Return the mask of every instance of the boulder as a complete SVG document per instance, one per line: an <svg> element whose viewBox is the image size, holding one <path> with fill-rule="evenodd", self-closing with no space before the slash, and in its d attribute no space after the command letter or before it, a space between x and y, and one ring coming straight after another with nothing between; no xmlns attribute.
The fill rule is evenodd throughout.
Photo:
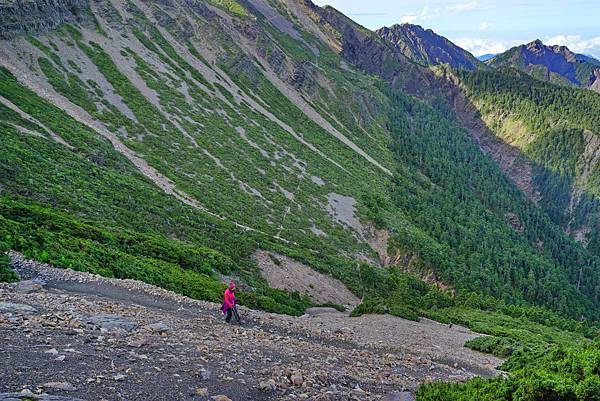
<svg viewBox="0 0 600 401"><path fill-rule="evenodd" d="M403 391L401 392L395 392L388 394L384 396L383 401L415 401L415 399L411 392L407 391Z"/></svg>
<svg viewBox="0 0 600 401"><path fill-rule="evenodd" d="M299 373L293 373L290 378L291 383L295 386L300 386L302 385L304 381L303 376Z"/></svg>
<svg viewBox="0 0 600 401"><path fill-rule="evenodd" d="M225 395L217 395L212 397L212 399L215 401L233 401L230 398Z"/></svg>
<svg viewBox="0 0 600 401"><path fill-rule="evenodd" d="M38 279L28 280L17 282L15 285L15 290L20 293L26 294L43 291L46 284L46 282L42 280Z"/></svg>
<svg viewBox="0 0 600 401"><path fill-rule="evenodd" d="M29 305L16 303L6 302L0 302L0 313L24 314L32 314L38 312L35 308Z"/></svg>
<svg viewBox="0 0 600 401"><path fill-rule="evenodd" d="M73 391L78 390L71 383L67 382L47 382L49 383L45 383L41 386L45 389L59 390L66 391Z"/></svg>
<svg viewBox="0 0 600 401"><path fill-rule="evenodd" d="M158 334L162 334L167 332L171 329L170 328L169 326L162 322L159 322L155 323L143 326L143 329L150 332Z"/></svg>
<svg viewBox="0 0 600 401"><path fill-rule="evenodd" d="M275 380L271 379L268 380L259 382L259 389L266 392L274 391L277 388Z"/></svg>

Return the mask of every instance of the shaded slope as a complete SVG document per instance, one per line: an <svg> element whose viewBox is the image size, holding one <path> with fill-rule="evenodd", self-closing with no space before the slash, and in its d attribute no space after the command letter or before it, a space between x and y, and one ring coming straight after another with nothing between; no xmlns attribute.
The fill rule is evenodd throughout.
<svg viewBox="0 0 600 401"><path fill-rule="evenodd" d="M458 234L448 235L443 228L439 228L439 221L445 219L440 216L433 218L428 222L426 216L439 214L440 202L429 201L436 206L435 211L424 212L423 206L410 204L432 190L429 185L424 183L431 179L436 187L442 182L447 182L448 177L443 178L445 169L441 165L443 160L452 160L452 171L457 182L444 189L451 192L457 188L470 188L464 192L460 189L454 194L461 206L453 212L447 211L448 215L455 225L458 217L463 212L459 210L473 210L474 205L464 206L465 199L474 194L479 198L478 202L483 202L484 207L488 207L499 217L509 223L511 228L525 236L530 243L524 247L526 248L531 246L534 254L539 252L540 248L544 249L544 253L548 252L563 263L571 264L574 260L584 257L588 262L595 265L599 262L596 257L590 257L587 252L567 238L557 227L549 228L553 225L543 213L539 213L533 206L525 206L521 204L522 200L516 200L514 206L508 206L512 201L496 203L505 196L498 197L497 189L508 184L500 179L497 184L491 184L492 187L476 189L479 183L486 182L490 183L489 179L478 179L462 177L460 173L456 173L456 169L464 163L469 166L468 170L480 173L485 169L489 168L493 171L497 171L494 166L484 167L473 167L476 152L465 145L470 141L462 136L459 130L453 131L447 139L442 139L439 133L431 127L433 123L429 118L436 116L436 124L440 124L440 132L448 132L448 128L441 128L445 124L452 126L454 117L450 115L446 101L456 94L456 84L446 79L440 80L430 75L427 70L419 69L408 63L404 57L380 42L370 39L368 34L350 22L346 21L329 8L322 13L322 18L331 18L326 20L332 27L336 25L342 39L352 41L355 37L366 36L358 43L369 48L359 52L343 52L344 56L351 62L370 73L376 73L389 82L396 86L404 87L411 91L410 83L406 84L407 77L411 77L414 82L427 82L429 85L420 88L430 88L429 93L421 91L418 95L423 96L442 112L426 111L413 105L409 106L406 100L401 100L395 111L401 115L402 107L407 107L409 117L394 117L400 119L401 123L397 122L387 128L396 134L403 133L397 138L402 138L395 149L402 154L400 160L420 166L416 169L426 177L414 176L412 185L410 180L401 179L402 183L396 188L401 188L403 192L410 191L411 185L424 186L421 190L414 189L414 193L412 198L403 195L400 199L411 199L411 201L401 200L403 210L409 210L414 206L414 214L410 217L418 220L416 226L430 234L436 233L440 235L439 239L454 249L458 244L454 242ZM405 254L406 249L415 246L415 242L408 246L408 237L412 237L409 230L403 229L401 231L405 237L397 238L398 243L402 257L404 268L427 270L427 266L442 266L447 262L443 260L451 254L443 245L438 244L430 249L427 263L419 258L412 260L410 252ZM514 279L500 278L503 270L485 271L493 276L499 274L498 278L488 281L489 277L472 277L466 280L465 275L474 274L477 269L472 261L466 264L471 266L469 273L453 270L464 263L462 260L452 267L448 265L440 270L446 273L453 271L458 275L449 282L478 286L482 285L482 281L487 281L490 289L496 287L498 282L508 283ZM598 280L595 267L585 267L576 262L569 274L571 283L576 286L582 285L579 279L584 268L587 272L583 277L594 277L592 280L594 284L589 283L587 291L596 303ZM388 62L385 70L374 67L368 63L369 55L377 54L376 59L385 58ZM502 264L509 269L504 272L510 277L515 273L513 266L515 266L509 257L505 262L489 262L497 270ZM463 144L458 147L462 150L453 153L444 148L444 157L438 154L443 146L457 146L458 142ZM416 131L415 119L417 110L422 111L423 128ZM526 283L525 274L517 273L511 286L521 286L516 282ZM469 255L477 254L481 249L481 242L476 239L477 246L469 251L461 250ZM572 258L565 259L564 254L557 249L572 249L574 253ZM551 235L544 240L537 237L541 230ZM517 220L524 223L513 224L511 216L516 212L518 216ZM550 273L547 266L533 275ZM352 48L355 44L342 42L342 48ZM558 248L554 248L554 240L563 243ZM377 209L386 216L385 209L378 205ZM427 240L421 237L422 245L432 239ZM444 120L443 115L450 116L450 121ZM402 169L402 174L407 174L408 169ZM464 233L475 232L468 228ZM417 252L417 255L422 256L424 252ZM428 140L434 141L426 146ZM448 200L448 191L444 196ZM385 224L393 224L388 220ZM468 76L470 72L463 72ZM466 182L459 182L466 178ZM547 278L551 280L551 273ZM410 141L415 141L414 146ZM484 164L488 161L481 160ZM438 177L435 181L432 177ZM494 251L498 257L498 251ZM437 142L433 147L430 146ZM464 227L460 224L456 225Z"/></svg>

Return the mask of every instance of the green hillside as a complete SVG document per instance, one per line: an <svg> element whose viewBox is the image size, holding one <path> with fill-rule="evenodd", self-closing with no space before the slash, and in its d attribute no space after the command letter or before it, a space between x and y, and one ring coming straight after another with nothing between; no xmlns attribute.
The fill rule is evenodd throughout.
<svg viewBox="0 0 600 401"><path fill-rule="evenodd" d="M598 136L600 132L600 95L590 91L569 89L561 86L549 85L512 70L469 73L458 73L468 96L476 106L479 112L494 132L505 141L519 148L534 165L534 181L541 196L540 204L554 221L584 243L592 254L598 255L599 233L598 221L600 188L600 172L597 161Z"/></svg>
<svg viewBox="0 0 600 401"><path fill-rule="evenodd" d="M320 8L310 2L238 1L103 1L70 3L61 0L52 6L41 2L32 21L21 18L17 4L0 7L0 21L11 21L0 32L0 230L0 281L15 281L4 252L12 249L38 261L112 277L139 279L195 298L219 302L226 282L233 276L244 288L239 302L253 308L299 316L316 302L292 289L270 289L255 256L257 249L283 254L339 280L363 301L351 314L385 313L416 320L422 315L445 323L458 323L490 336L468 342L467 347L511 358L504 367L513 373L510 379L476 380L457 386L439 384L423 387L419 399L513 399L512 394L533 394L550 381L573 399L587 400L597 386L597 343L592 343L600 318L600 174L598 170L600 96L593 92L547 84L515 70L447 71L444 76L407 58L394 45L348 19L332 7ZM491 132L517 148L531 165L539 199L529 199L464 127L455 104L460 94L478 112L477 117Z"/></svg>
<svg viewBox="0 0 600 401"><path fill-rule="evenodd" d="M372 77L351 69L324 38L313 34L325 25L294 20L274 25L250 6L233 18L238 30L228 34L217 28L223 17L208 5L189 13L188 6L129 3L122 9L94 6L95 26L67 24L47 34L13 40L19 50L2 71L3 159L3 197L44 204L99 225L164 236L211 249L229 258L242 275L261 281L251 256L256 248L277 249L343 279L352 289L356 260L377 261L378 255L369 244L368 226L373 224L392 233L387 252L400 255L402 270L461 291L485 293L507 302L526 302L543 305L570 316L598 318L598 260L561 231L544 212L530 202L446 115ZM30 88L45 87L46 93L34 93L15 78L25 59L33 59ZM340 219L339 199L348 199L351 216ZM209 42L202 44L185 32L189 23ZM337 40L331 29L322 34L332 42ZM231 42L226 35L241 35ZM375 39L372 45L387 46ZM362 35L373 35L357 28Z"/></svg>

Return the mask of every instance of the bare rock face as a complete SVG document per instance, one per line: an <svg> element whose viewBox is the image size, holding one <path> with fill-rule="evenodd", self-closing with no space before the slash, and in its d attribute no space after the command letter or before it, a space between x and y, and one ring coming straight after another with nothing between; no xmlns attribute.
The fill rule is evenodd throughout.
<svg viewBox="0 0 600 401"><path fill-rule="evenodd" d="M0 39L6 40L19 36L44 33L56 28L65 23L75 23L89 26L94 24L93 16L89 8L89 0L9 0L0 2Z"/></svg>
<svg viewBox="0 0 600 401"><path fill-rule="evenodd" d="M590 76L589 85L589 89L590 89L596 92L600 93L600 68L596 68L593 72L592 76Z"/></svg>

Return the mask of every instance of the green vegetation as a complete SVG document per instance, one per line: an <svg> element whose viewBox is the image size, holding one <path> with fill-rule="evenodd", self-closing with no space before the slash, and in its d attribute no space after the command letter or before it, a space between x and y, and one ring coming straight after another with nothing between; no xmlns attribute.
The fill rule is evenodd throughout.
<svg viewBox="0 0 600 401"><path fill-rule="evenodd" d="M394 232L393 245L411 258L405 262L409 270L425 275L432 271L438 280L453 283L457 291L482 292L511 303L522 301L544 305L576 318L586 313L598 320L600 259L591 256L579 245L554 226L548 217L522 195L489 158L482 155L467 134L428 106L382 86L381 90L388 95L395 106L392 110L388 127L394 138L393 150L400 165L391 194L392 207L377 205L372 214L381 214L380 220ZM515 214L522 227L512 227L507 216ZM402 219L394 215L393 206L403 211ZM585 283L577 281L580 274L587 278Z"/></svg>
<svg viewBox="0 0 600 401"><path fill-rule="evenodd" d="M11 282L18 281L18 277L14 271L10 267L10 260L7 253L10 249L10 244L4 241L0 241L0 282Z"/></svg>
<svg viewBox="0 0 600 401"><path fill-rule="evenodd" d="M235 268L231 259L217 251L150 234L143 234L121 229L103 229L87 223L80 222L65 214L43 207L0 198L0 240L4 248L17 250L40 262L49 263L58 268L68 268L109 277L135 279L186 295L192 298L220 302L226 287L218 278L218 273L231 273ZM308 299L279 290L264 287L250 292L240 292L239 297L241 303L250 307L280 313L299 315L308 307L314 305ZM11 278L1 269L2 277L6 281Z"/></svg>
<svg viewBox="0 0 600 401"><path fill-rule="evenodd" d="M481 114L493 131L506 140L516 144L534 164L534 183L541 196L540 205L555 222L571 232L582 231L589 245L588 249L595 255L599 255L600 232L597 221L600 215L600 170L590 157L594 150L594 136L600 134L600 97L597 93L549 84L522 74L515 70L480 71L472 73L456 72L467 88L467 94L478 107ZM498 116L512 116L505 120ZM578 195L571 199L574 192Z"/></svg>
<svg viewBox="0 0 600 401"><path fill-rule="evenodd" d="M597 339L595 342L568 348L557 346L549 352L537 355L534 359L531 355L523 355L513 361L508 378L483 379L477 378L463 384L434 383L422 385L417 395L417 401L469 401L473 400L492 401L600 401L600 343Z"/></svg>
<svg viewBox="0 0 600 401"><path fill-rule="evenodd" d="M522 74L514 70L501 70L479 71L473 72L459 71L455 72L469 89L469 95L481 102L480 112L485 115L502 110L510 110L516 113L517 117L532 130L533 137L554 125L566 128L587 129L593 132L597 130L600 125L600 115L591 111L600 109L600 96L592 91L578 90L548 84Z"/></svg>
<svg viewBox="0 0 600 401"><path fill-rule="evenodd" d="M221 8L230 13L235 15L244 17L249 15L247 10L236 0L209 0L209 2Z"/></svg>
<svg viewBox="0 0 600 401"><path fill-rule="evenodd" d="M465 344L466 347L482 352L492 354L501 357L510 357L516 350L522 349L523 345L517 340L503 337L489 336L481 336L468 341Z"/></svg>
<svg viewBox="0 0 600 401"><path fill-rule="evenodd" d="M33 41L46 55L37 61L53 88L102 123L148 163L208 209L226 217L225 222L182 205L161 193L95 133L18 84L8 72L1 70L4 95L75 147L73 152L47 140L23 134L7 124L5 158L26 162L3 166L7 191L93 221L101 227L120 228L172 238L220 252L249 281L265 287L250 256L256 248L277 250L341 280L355 293L367 296L375 309L415 319L421 312L448 307L448 295L394 272L382 279L384 273L354 261L352 254L375 254L349 230L333 222L327 210L328 194L333 192L355 197L360 219L391 231L390 249L402 256L401 271L452 285L459 294L483 293L508 303L540 304L572 317L588 316L597 319L599 262L561 232L534 204L529 203L490 160L482 155L466 133L456 127L447 111L441 112L370 77L344 72L339 56L299 28L305 42L296 41L259 18L256 23L257 42L274 69L288 59L302 75L297 84L315 109L368 153L396 172L393 181L309 118L265 77L265 73L244 50L229 42L217 63L239 89L222 80L210 82L206 60L183 52L131 3L127 8L136 22L118 52L109 52L96 43L86 41L76 26L66 26L52 41L68 41L97 67L105 86L110 85L124 105L113 104L95 81L79 77L76 60L62 62L54 47ZM0 107L5 120L45 135L44 130ZM156 99L118 66L126 62ZM175 39L183 35L177 21L169 21L165 27ZM296 139L274 119L280 120L326 157ZM230 221L248 225L267 234L239 232ZM563 170L573 169L573 162L563 154L557 156ZM267 105L274 117L266 116L247 100ZM320 51L320 69L312 67L313 45ZM328 84L320 88L312 75L321 73ZM511 226L508 216L514 216L523 228ZM272 239L274 234L287 239L289 246ZM313 225L326 233L322 237L312 233ZM563 147L565 154L574 147L566 140ZM221 35L210 38L220 46ZM212 29L214 21L208 21L205 29ZM182 49L190 48L187 38Z"/></svg>

